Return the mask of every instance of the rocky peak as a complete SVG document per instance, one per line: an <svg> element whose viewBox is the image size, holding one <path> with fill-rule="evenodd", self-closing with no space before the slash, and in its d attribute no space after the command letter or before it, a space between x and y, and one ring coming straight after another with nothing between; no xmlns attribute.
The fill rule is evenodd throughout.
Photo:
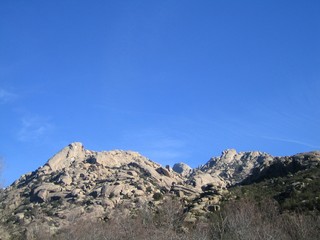
<svg viewBox="0 0 320 240"><path fill-rule="evenodd" d="M86 154L84 147L81 142L75 142L68 145L68 146L64 148L56 154L51 158L48 161L46 165L49 166L50 169L54 171L63 169L64 168L69 167L72 162L79 159L83 158Z"/></svg>
<svg viewBox="0 0 320 240"><path fill-rule="evenodd" d="M108 167L119 167L123 165L129 164L131 162L135 162L146 165L150 166L156 164L136 152L120 150L104 151L99 152L85 149L82 143L78 142L74 142L65 147L51 158L48 161L42 169L47 172L50 171L58 171L63 169L67 169L72 166L77 167L85 163L94 164L101 166Z"/></svg>
<svg viewBox="0 0 320 240"><path fill-rule="evenodd" d="M237 153L235 149L228 149L224 151L223 151L221 155L220 159L226 163L228 163L234 160L236 155L237 155Z"/></svg>
<svg viewBox="0 0 320 240"><path fill-rule="evenodd" d="M223 151L220 157L213 157L204 165L200 169L201 171L211 175L212 177L219 178L223 179L227 185L232 185L240 182L246 178L252 173L252 169L256 168L256 167L261 165L265 162L272 161L273 157L266 153L256 151L246 152L238 152L234 149L228 149Z"/></svg>

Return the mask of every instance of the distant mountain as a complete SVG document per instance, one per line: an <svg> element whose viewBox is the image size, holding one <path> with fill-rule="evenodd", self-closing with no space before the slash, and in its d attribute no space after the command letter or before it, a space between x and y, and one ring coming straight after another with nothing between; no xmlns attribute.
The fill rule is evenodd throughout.
<svg viewBox="0 0 320 240"><path fill-rule="evenodd" d="M178 198L185 209L184 221L188 224L194 224L198 218L210 212L219 210L221 201L226 201L234 197L228 190L237 185L248 184L282 176L291 175L303 170L318 168L320 161L320 152L301 153L290 157L274 157L264 152L242 152L238 153L233 149L225 150L220 157L213 157L205 164L193 170L184 163L175 164L172 168L168 166L164 167L135 152L118 150L98 152L85 149L81 143L72 143L53 156L45 165L30 173L25 174L1 192L0 218L2 225L6 228L9 235L18 238L30 230L33 225L45 225L53 232L69 225L72 219L99 219L103 221L114 218L115 210L121 206L125 206L121 211L128 216L147 206L155 210L167 198L171 196Z"/></svg>

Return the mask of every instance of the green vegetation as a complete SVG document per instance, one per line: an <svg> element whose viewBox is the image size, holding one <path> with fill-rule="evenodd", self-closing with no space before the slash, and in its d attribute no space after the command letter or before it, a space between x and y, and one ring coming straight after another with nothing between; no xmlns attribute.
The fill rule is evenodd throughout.
<svg viewBox="0 0 320 240"><path fill-rule="evenodd" d="M157 192L153 194L153 198L155 201L159 201L159 200L163 199L163 195L160 193Z"/></svg>
<svg viewBox="0 0 320 240"><path fill-rule="evenodd" d="M281 211L291 210L292 211L320 211L320 165L311 169L300 171L293 175L265 180L261 182L248 185L238 186L229 189L232 196L236 196L236 199L242 199L244 198L253 200L259 202L271 198L276 200L279 204Z"/></svg>

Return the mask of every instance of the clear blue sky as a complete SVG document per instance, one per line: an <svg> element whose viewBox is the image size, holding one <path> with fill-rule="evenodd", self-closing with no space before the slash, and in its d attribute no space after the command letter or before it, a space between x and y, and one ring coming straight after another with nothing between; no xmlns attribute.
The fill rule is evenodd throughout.
<svg viewBox="0 0 320 240"><path fill-rule="evenodd" d="M5 164L2 177L7 185L24 173L34 170L45 163L52 155L71 142L80 141L89 149L96 150L124 149L137 151L161 164L171 164L182 161L196 167L227 148L235 148L239 151L260 150L275 155L290 155L295 153L320 149L320 1L271 0L267 1L228 0L186 1L163 0L159 1L108 1L62 0L48 1L0 0L0 154Z"/></svg>

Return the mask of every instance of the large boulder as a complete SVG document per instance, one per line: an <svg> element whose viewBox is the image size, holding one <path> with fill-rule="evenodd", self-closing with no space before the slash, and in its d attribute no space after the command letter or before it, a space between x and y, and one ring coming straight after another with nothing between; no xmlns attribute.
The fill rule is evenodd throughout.
<svg viewBox="0 0 320 240"><path fill-rule="evenodd" d="M172 170L180 174L185 177L189 175L190 175L190 174L192 170L192 168L186 164L181 162L179 163L174 164Z"/></svg>

